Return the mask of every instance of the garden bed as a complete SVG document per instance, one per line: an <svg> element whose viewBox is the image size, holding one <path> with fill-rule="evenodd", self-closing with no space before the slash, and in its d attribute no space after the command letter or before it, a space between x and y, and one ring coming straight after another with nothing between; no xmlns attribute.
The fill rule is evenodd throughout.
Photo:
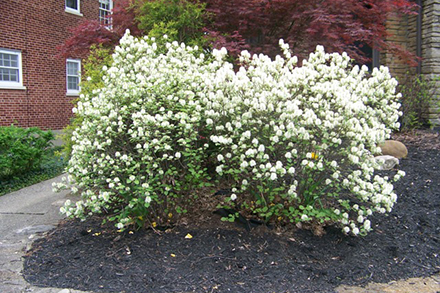
<svg viewBox="0 0 440 293"><path fill-rule="evenodd" d="M440 271L440 143L438 134L418 132L410 135L399 135L395 137L407 144L409 151L408 158L401 160L399 168L406 172L406 176L394 185L399 197L394 209L388 216L378 214L371 219L374 230L367 237L353 237L342 234L339 229L332 227L325 228L326 234L321 237L314 236L310 231L293 228L283 231L273 230L261 226L248 232L240 226L220 221L220 217L211 213L204 215L198 223L191 222L159 233L151 230L117 233L112 225L102 226L99 217L85 222L66 220L44 238L37 240L25 258L23 273L26 280L34 285L106 292L298 292L333 292L334 288L342 284L363 285L372 282L387 282L392 280L431 275Z"/></svg>

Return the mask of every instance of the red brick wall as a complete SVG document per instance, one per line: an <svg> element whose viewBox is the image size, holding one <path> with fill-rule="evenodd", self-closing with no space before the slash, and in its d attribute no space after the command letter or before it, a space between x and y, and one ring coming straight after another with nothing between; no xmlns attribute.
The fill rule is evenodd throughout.
<svg viewBox="0 0 440 293"><path fill-rule="evenodd" d="M42 0L38 1L20 0L0 0L0 48L20 50L22 54L23 84L27 90L9 89L0 89L0 125L4 126L13 123L18 126L25 127L36 126L46 129L60 129L67 125L71 116L72 101L76 97L66 96L66 60L54 56L58 53L56 49L69 35L69 29L85 19L98 19L98 0L80 0L80 11L84 16L78 16L65 11L65 0Z"/></svg>

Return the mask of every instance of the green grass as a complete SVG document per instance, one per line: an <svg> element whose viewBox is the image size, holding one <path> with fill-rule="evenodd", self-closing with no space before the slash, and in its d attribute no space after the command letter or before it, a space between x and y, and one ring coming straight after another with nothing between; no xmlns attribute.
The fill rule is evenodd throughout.
<svg viewBox="0 0 440 293"><path fill-rule="evenodd" d="M30 172L25 173L8 178L0 179L0 196L32 185L46 180L51 179L63 173L64 169L66 165L67 161L58 155L59 147L49 150L44 159L40 167L40 168L33 170Z"/></svg>

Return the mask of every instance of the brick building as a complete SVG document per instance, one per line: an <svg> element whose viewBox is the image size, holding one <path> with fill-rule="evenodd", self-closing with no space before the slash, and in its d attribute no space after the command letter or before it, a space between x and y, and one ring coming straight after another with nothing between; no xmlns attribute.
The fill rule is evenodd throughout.
<svg viewBox="0 0 440 293"><path fill-rule="evenodd" d="M71 116L72 100L78 96L79 90L78 83L80 79L81 60L73 58L65 60L57 57L57 48L69 35L69 28L73 27L85 19L100 19L108 13L111 8L111 0L42 0L38 1L20 0L0 0L0 125L4 126L12 124L23 127L37 126L46 129L60 129L67 125Z"/></svg>

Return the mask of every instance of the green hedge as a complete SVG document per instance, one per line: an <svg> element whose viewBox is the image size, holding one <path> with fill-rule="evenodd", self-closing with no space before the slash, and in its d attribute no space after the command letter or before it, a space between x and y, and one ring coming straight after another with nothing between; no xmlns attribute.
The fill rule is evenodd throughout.
<svg viewBox="0 0 440 293"><path fill-rule="evenodd" d="M8 126L6 127L0 127L0 195L16 190L21 188L53 177L61 173L64 167L64 161L56 155L51 141L55 138L51 131L43 131L37 128L22 128L14 126Z"/></svg>

